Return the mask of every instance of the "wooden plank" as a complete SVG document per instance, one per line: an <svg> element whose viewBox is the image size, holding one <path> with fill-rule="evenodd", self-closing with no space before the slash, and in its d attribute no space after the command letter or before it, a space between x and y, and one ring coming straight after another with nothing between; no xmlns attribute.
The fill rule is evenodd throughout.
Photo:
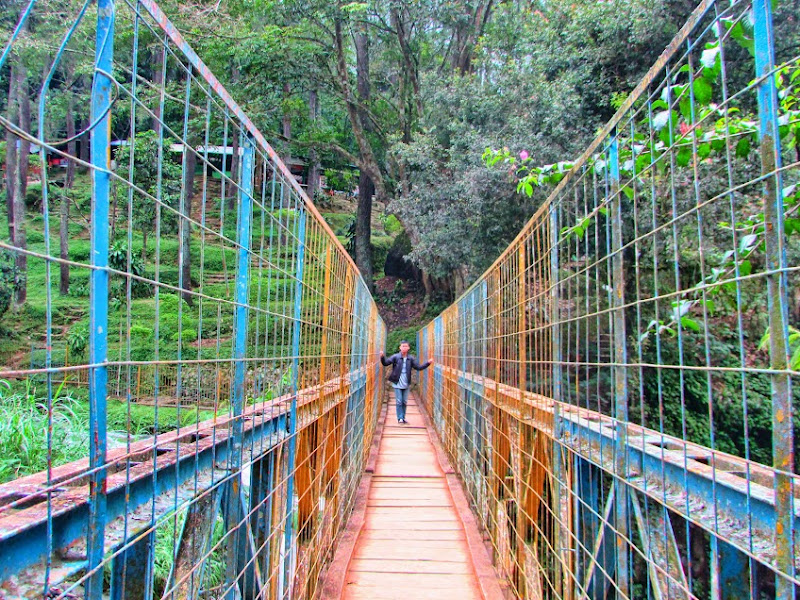
<svg viewBox="0 0 800 600"><path fill-rule="evenodd" d="M347 586L344 598L348 600L407 600L411 599L418 600L459 600L463 599L467 600L481 598L474 595L470 589L463 592L456 590L446 592L440 589L426 590L387 589L385 586Z"/></svg>
<svg viewBox="0 0 800 600"><path fill-rule="evenodd" d="M353 556L354 560L390 560L399 561L420 560L432 562L440 561L443 557L447 557L447 562L458 562L469 563L469 556L465 544L456 542L445 544L438 544L433 548L429 542L408 541L401 546L398 542L390 540L380 540L357 551Z"/></svg>
<svg viewBox="0 0 800 600"><path fill-rule="evenodd" d="M465 539L464 533L451 530L438 531L412 530L400 530L390 531L374 530L370 536L370 541L387 539L401 541L427 541L433 543L444 543L451 544Z"/></svg>
<svg viewBox="0 0 800 600"><path fill-rule="evenodd" d="M350 572L360 572L402 574L434 574L457 575L469 575L471 568L466 554L458 560L433 560L413 559L357 558L350 564Z"/></svg>
<svg viewBox="0 0 800 600"><path fill-rule="evenodd" d="M379 573L356 571L348 571L347 586L354 584L372 586L387 586L412 590L422 589L429 590L435 589L452 591L457 589L466 592L472 588L469 582L469 578L461 574L401 573Z"/></svg>

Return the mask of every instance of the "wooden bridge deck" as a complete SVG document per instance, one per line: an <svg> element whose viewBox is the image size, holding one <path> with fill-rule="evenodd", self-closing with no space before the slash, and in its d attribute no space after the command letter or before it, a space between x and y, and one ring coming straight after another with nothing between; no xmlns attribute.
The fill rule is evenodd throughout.
<svg viewBox="0 0 800 600"><path fill-rule="evenodd" d="M359 521L357 534L348 549L340 550L348 554L345 576L338 586L341 598L349 600L476 599L503 598L499 584L465 499L454 476L446 463L443 471L441 452L437 452L415 398L411 397L407 413L407 424L397 424L393 397L389 402L377 456L365 495L353 518Z"/></svg>

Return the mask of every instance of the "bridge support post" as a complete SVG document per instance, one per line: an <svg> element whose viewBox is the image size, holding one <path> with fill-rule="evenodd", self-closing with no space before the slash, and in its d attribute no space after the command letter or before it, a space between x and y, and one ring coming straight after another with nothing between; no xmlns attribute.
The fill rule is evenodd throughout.
<svg viewBox="0 0 800 600"><path fill-rule="evenodd" d="M773 455L776 526L774 534L777 567L781 573L794 574L794 504L793 489L794 455L793 414L791 380L787 372L789 361L786 257L781 168L781 147L779 131L777 90L775 82L774 35L770 0L754 0L753 5L756 78L763 78L757 85L760 148L763 182L765 241L765 268L767 287L769 323L768 327L772 394ZM779 575L776 582L776 598L783 600L794 598L794 583Z"/></svg>
<svg viewBox="0 0 800 600"><path fill-rule="evenodd" d="M590 600L602 600L606 595L614 576L616 564L616 548L613 529L609 522L609 514L605 509L608 503L608 496L603 497L600 470L589 462L576 455L574 461L575 517L575 533L580 550L576 559L575 572L575 580L572 586L578 598L582 592ZM609 496L614 488L610 487Z"/></svg>
<svg viewBox="0 0 800 600"><path fill-rule="evenodd" d="M114 557L111 572L110 600L123 600L127 598L146 598L152 587L153 575L152 562L152 555L155 545L155 532L152 531L136 542L124 542L131 545Z"/></svg>
<svg viewBox="0 0 800 600"><path fill-rule="evenodd" d="M251 481L250 500L251 521L250 525L254 540L254 545L260 566L261 573L265 574L265 586L268 590L273 588L271 571L272 559L272 549L279 545L273 542L273 530L272 526L273 502L275 495L276 451L271 450L253 465Z"/></svg>
<svg viewBox="0 0 800 600"><path fill-rule="evenodd" d="M98 0L98 15L96 36L95 71L92 94L92 121L98 122L91 132L90 142L92 169L91 246L92 271L90 277L91 298L89 348L89 381L90 433L89 461L90 471L89 492L90 496L87 535L87 572L92 572L86 583L86 598L101 599L103 592L103 568L106 514L106 473L107 370L109 287L108 263L109 249L110 146L112 81L108 75L113 71L113 51L115 12L115 0Z"/></svg>
<svg viewBox="0 0 800 600"><path fill-rule="evenodd" d="M294 307L291 370L291 405L289 417L289 436L287 444L287 467L286 500L284 530L284 542L285 558L282 566L283 576L283 584L282 597L291 599L293 588L294 540L295 536L294 523L294 478L298 425L298 412L297 408L299 385L299 361L302 327L302 306L306 235L306 214L305 207L301 205L298 209L297 224L297 249L295 269Z"/></svg>
<svg viewBox="0 0 800 600"><path fill-rule="evenodd" d="M717 535L710 535L711 575L711 598L722 600L733 600L744 597L757 597L755 587L751 588L747 555L723 541Z"/></svg>
<svg viewBox="0 0 800 600"><path fill-rule="evenodd" d="M616 430L614 471L618 479L616 483L617 492L615 496L615 522L617 550L617 587L620 597L630 597L630 573L629 569L630 543L628 509L629 502L627 480L627 434L628 412L627 361L626 332L624 307L625 276L622 249L623 244L622 225L622 194L620 190L620 177L619 154L617 132L615 128L612 132L608 150L608 179L611 209L612 292L614 361L613 371Z"/></svg>
<svg viewBox="0 0 800 600"><path fill-rule="evenodd" d="M550 247L551 331L552 375L553 421L552 429L553 435L552 463L553 477L553 510L556 515L554 548L557 555L555 583L561 587L562 596L571 586L569 580L571 569L564 569L564 562L570 560L571 549L565 545L571 544L571 537L564 530L570 525L562 520L562 507L568 500L568 495L565 495L565 472L563 468L562 437L562 429L560 425L560 404L563 400L562 387L562 350L559 303L560 291L558 282L559 264L558 244L559 224L558 207L553 203L550 208Z"/></svg>
<svg viewBox="0 0 800 600"><path fill-rule="evenodd" d="M227 548L226 581L227 597L232 600L236 597L234 591L237 583L240 549L243 543L247 543L247 528L241 498L242 475L241 470L243 449L242 444L243 427L242 414L245 401L245 388L249 294L253 178L254 162L254 148L252 140L245 136L243 147L240 187L238 198L237 238L238 256L236 287L234 354L234 377L231 404L233 420L231 428L230 449L227 466L231 475L223 501L223 510L227 531L235 531Z"/></svg>
<svg viewBox="0 0 800 600"><path fill-rule="evenodd" d="M203 579L206 561L219 511L221 492L216 488L190 504L179 540L178 548L167 583L164 597L194 600L198 597ZM119 598L137 598L143 596L133 595L126 595Z"/></svg>

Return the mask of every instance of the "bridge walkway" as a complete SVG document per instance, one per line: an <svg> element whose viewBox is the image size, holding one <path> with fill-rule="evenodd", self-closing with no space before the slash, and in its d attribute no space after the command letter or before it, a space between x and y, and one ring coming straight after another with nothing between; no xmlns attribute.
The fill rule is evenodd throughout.
<svg viewBox="0 0 800 600"><path fill-rule="evenodd" d="M359 532L351 541L340 544L334 564L349 560L340 589L341 598L348 600L433 599L494 600L503 596L500 584L458 481L440 448L415 395L411 396L407 412L407 424L397 423L393 398L389 398L383 412L383 426L371 472L365 475L361 498L351 518Z"/></svg>

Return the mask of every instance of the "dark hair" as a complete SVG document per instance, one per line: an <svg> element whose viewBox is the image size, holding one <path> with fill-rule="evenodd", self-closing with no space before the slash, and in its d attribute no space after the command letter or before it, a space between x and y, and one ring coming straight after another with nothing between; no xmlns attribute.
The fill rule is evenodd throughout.
<svg viewBox="0 0 800 600"><path fill-rule="evenodd" d="M400 345L401 345L405 344L410 346L410 343L406 340L401 340L399 344Z"/></svg>

